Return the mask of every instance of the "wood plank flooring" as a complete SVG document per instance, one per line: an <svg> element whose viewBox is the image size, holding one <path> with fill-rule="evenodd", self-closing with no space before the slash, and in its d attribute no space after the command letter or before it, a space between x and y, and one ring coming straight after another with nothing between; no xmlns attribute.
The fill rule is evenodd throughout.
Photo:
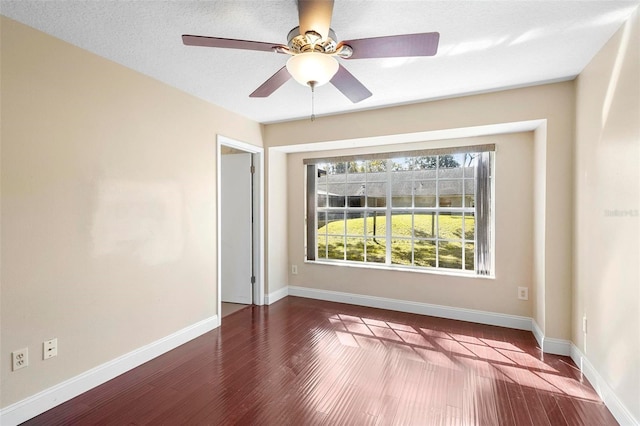
<svg viewBox="0 0 640 426"><path fill-rule="evenodd" d="M30 425L222 425L226 424L291 425L315 424L340 425L616 425L616 421L569 358L542 354L530 332L301 298L288 297L270 306L247 308L226 317L219 328L26 422Z"/></svg>

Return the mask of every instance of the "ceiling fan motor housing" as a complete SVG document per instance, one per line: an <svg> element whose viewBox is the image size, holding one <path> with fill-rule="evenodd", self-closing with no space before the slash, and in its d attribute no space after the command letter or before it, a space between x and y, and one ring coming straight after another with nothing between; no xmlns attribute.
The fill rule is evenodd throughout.
<svg viewBox="0 0 640 426"><path fill-rule="evenodd" d="M299 27L295 27L288 33L288 46L292 54L295 54L307 52L317 52L321 53L334 54L337 48L336 35L332 29L329 29L329 34L327 38L323 40L321 35L314 31L307 31L304 35L299 33Z"/></svg>

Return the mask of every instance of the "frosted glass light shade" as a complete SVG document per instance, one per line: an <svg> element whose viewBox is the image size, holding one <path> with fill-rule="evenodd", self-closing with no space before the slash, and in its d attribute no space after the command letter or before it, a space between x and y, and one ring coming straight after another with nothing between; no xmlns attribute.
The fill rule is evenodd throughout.
<svg viewBox="0 0 640 426"><path fill-rule="evenodd" d="M331 80L338 70L339 66L338 62L334 57L327 54L315 52L305 52L293 56L286 62L286 68L294 79L303 85L307 85L313 81L317 87L325 84Z"/></svg>

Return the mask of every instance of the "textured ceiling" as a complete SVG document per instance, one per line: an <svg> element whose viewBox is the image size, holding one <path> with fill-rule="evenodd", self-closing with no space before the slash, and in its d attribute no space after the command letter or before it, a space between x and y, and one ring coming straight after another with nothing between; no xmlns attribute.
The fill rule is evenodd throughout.
<svg viewBox="0 0 640 426"><path fill-rule="evenodd" d="M628 1L384 1L335 0L332 24L339 40L389 35L437 31L441 34L438 54L434 57L420 58L341 60L342 64L373 92L373 96L354 105L330 84L316 89L315 114L320 115L387 106L573 78L581 71L639 4L640 0ZM249 94L285 64L288 56L274 53L183 46L181 34L205 35L286 44L287 33L298 24L297 1L238 1L220 0L198 1L2 1L0 13L232 111L263 123L309 117L311 110L310 90L291 80L266 99L249 98Z"/></svg>

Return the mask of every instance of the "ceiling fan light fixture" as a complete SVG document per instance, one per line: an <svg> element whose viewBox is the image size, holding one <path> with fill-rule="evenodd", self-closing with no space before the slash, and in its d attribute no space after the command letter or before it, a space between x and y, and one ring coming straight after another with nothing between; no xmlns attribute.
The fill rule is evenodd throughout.
<svg viewBox="0 0 640 426"><path fill-rule="evenodd" d="M293 56L287 61L286 66L287 70L296 81L303 85L309 85L313 81L315 86L320 86L329 82L338 71L339 65L336 59L332 56L327 54L316 52L305 52Z"/></svg>

